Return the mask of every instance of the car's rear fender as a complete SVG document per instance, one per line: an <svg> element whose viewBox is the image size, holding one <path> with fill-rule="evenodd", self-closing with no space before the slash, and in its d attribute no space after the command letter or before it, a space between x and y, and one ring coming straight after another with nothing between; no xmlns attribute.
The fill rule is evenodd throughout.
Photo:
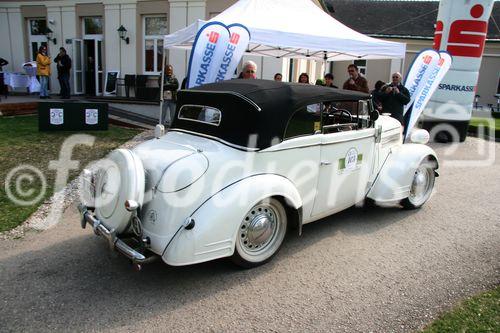
<svg viewBox="0 0 500 333"><path fill-rule="evenodd" d="M174 266L193 264L230 256L234 253L236 237L240 223L249 210L260 201L270 197L280 197L284 199L289 207L296 210L300 213L302 205L302 198L292 182L286 178L275 174L260 174L245 178L224 188L206 201L187 219L194 219L194 227L190 229L183 228L177 234L165 250L162 257L166 263Z"/></svg>
<svg viewBox="0 0 500 333"><path fill-rule="evenodd" d="M435 169L438 169L438 159L433 149L425 145L419 144L405 144L392 148L392 149L368 193L367 197L378 202L394 202L408 197L411 185L415 171L424 159L429 159L431 163L435 163Z"/></svg>

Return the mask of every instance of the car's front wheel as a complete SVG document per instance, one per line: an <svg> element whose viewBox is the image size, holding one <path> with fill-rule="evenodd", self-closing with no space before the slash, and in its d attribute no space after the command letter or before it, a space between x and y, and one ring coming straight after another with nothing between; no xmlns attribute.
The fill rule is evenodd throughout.
<svg viewBox="0 0 500 333"><path fill-rule="evenodd" d="M249 210L241 222L238 231L236 242L235 252L232 258L233 262L240 266L247 268L255 267L263 264L269 261L278 251L284 239L287 229L287 216L286 211L282 203L278 200L274 198L268 198L258 203Z"/></svg>
<svg viewBox="0 0 500 333"><path fill-rule="evenodd" d="M401 201L401 205L406 209L416 209L421 207L431 196L435 181L435 171L436 167L435 162L426 160L424 160L415 171L410 190L409 196Z"/></svg>

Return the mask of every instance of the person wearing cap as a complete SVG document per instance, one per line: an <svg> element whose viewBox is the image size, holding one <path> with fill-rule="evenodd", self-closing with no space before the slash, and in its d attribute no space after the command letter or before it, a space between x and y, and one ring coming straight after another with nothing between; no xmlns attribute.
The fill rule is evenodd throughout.
<svg viewBox="0 0 500 333"><path fill-rule="evenodd" d="M404 106L410 102L410 94L407 88L401 83L402 79L402 75L398 72L392 74L392 82L382 87L379 94L376 95L378 99L382 105L382 109L384 113L390 113L392 117L396 119L404 126L404 120L403 116L404 110Z"/></svg>

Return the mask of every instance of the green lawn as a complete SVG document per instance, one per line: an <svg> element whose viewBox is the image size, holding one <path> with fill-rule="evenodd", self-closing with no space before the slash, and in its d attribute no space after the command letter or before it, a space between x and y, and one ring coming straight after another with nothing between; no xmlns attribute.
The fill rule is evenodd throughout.
<svg viewBox="0 0 500 333"><path fill-rule="evenodd" d="M422 331L425 333L462 332L466 333L471 332L500 332L500 285L494 289L488 292L483 293L466 300L449 312L443 315Z"/></svg>
<svg viewBox="0 0 500 333"><path fill-rule="evenodd" d="M65 139L76 132L38 132L37 116L26 116L24 117L0 117L0 212L0 232L12 229L28 218L39 206L44 200L52 195L53 191L56 172L48 168L49 161L58 159L60 148ZM6 177L12 169L23 164L31 165L41 170L47 181L47 190L40 201L28 206L19 206L8 198L6 190ZM80 161L78 170L70 171L70 179L74 179L87 164L104 156L110 151L138 134L139 130L110 126L109 131L90 131L85 133L96 137L93 147L79 145L73 150L72 159ZM17 188L24 192L22 198L27 201L36 198L42 186L40 179L33 180L26 178L16 182L11 180L9 188L15 194ZM12 179L19 179L14 176Z"/></svg>
<svg viewBox="0 0 500 333"><path fill-rule="evenodd" d="M496 118L478 118L472 117L469 126L472 127L477 127L482 124L483 126L487 126L489 127L493 124L490 124L491 120L495 121L494 122L494 126L496 130L500 130L500 118L494 119Z"/></svg>

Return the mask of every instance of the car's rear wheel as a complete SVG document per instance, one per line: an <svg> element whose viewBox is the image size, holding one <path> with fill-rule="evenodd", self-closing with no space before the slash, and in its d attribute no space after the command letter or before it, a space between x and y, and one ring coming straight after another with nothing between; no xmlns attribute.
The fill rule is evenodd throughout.
<svg viewBox="0 0 500 333"><path fill-rule="evenodd" d="M434 162L428 160L424 160L415 171L410 189L409 196L401 201L401 205L406 209L416 209L421 207L430 198L435 182L435 169L436 167Z"/></svg>
<svg viewBox="0 0 500 333"><path fill-rule="evenodd" d="M233 262L240 266L247 268L255 267L263 264L269 261L278 251L284 239L287 229L287 216L286 211L282 203L278 200L274 198L268 198L258 203L247 212L239 227L236 241L235 252L232 258Z"/></svg>

